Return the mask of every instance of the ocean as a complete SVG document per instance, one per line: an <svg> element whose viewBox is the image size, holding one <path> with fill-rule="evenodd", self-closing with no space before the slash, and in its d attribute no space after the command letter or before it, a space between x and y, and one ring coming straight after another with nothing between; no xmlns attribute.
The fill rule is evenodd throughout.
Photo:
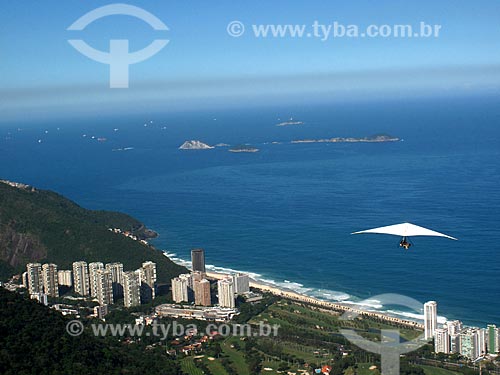
<svg viewBox="0 0 500 375"><path fill-rule="evenodd" d="M117 210L134 215L161 235L153 243L180 262L188 260L191 247L205 247L207 262L215 268L247 271L257 278L328 300L358 302L403 316L418 317L420 313L383 305L375 297L383 293L399 293L422 301L437 300L440 319L460 319L469 325L500 324L500 245L496 238L500 230L500 108L497 97L466 97L324 103L307 103L291 106L286 105L169 113L147 113L141 116L120 116L8 124L0 125L0 178L27 183L40 188L55 190L87 208ZM398 247L399 237L378 235L351 235L352 232L407 221L458 237L458 241L437 238L417 237L408 252ZM290 144L292 140L309 138L362 137L384 132L403 139L392 143L322 143ZM225 146L207 150L178 150L182 142L194 139L210 144L249 144L259 149L258 153L230 153ZM292 118L304 125L275 126Z"/></svg>

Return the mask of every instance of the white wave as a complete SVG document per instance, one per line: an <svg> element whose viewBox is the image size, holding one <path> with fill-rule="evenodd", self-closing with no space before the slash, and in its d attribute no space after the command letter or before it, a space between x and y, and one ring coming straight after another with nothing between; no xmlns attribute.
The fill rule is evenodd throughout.
<svg viewBox="0 0 500 375"><path fill-rule="evenodd" d="M394 310L387 310L386 312L392 315L401 316L407 318L411 320L423 321L424 319L424 315L415 313L402 311ZM437 320L439 324L444 324L447 320L447 318L443 316L439 316L438 315Z"/></svg>
<svg viewBox="0 0 500 375"><path fill-rule="evenodd" d="M365 299L367 300L357 301L343 301L346 303L370 309L374 309L379 310L383 308L383 304L379 300L371 299Z"/></svg>

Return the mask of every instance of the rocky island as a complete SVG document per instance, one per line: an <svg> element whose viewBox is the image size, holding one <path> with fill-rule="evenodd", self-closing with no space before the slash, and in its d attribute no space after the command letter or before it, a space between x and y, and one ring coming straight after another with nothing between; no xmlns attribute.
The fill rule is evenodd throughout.
<svg viewBox="0 0 500 375"><path fill-rule="evenodd" d="M350 137L347 138L343 137L339 137L324 139L310 139L296 140L290 142L294 144L299 143L364 143L391 142L395 142L400 141L400 138L384 134L379 134L369 137L358 138Z"/></svg>
<svg viewBox="0 0 500 375"><path fill-rule="evenodd" d="M259 151L259 149L248 145L238 145L240 146L236 146L229 149L230 152L239 153L243 152L250 153L254 153Z"/></svg>
<svg viewBox="0 0 500 375"><path fill-rule="evenodd" d="M214 147L204 143L198 140L193 140L189 141L185 141L179 148L179 149L184 150L196 150L213 149Z"/></svg>
<svg viewBox="0 0 500 375"><path fill-rule="evenodd" d="M287 126L298 125L302 125L305 123L301 121L294 121L293 118L290 118L290 120L278 123L276 126Z"/></svg>

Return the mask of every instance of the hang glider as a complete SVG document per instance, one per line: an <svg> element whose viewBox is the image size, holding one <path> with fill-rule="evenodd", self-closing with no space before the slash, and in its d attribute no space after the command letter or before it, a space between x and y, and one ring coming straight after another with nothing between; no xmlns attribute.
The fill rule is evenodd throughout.
<svg viewBox="0 0 500 375"><path fill-rule="evenodd" d="M368 233L379 234L384 234L400 236L403 238L400 243L400 247L403 247L408 250L411 245L407 237L422 236L431 236L442 237L454 240L457 240L457 238L441 233L422 227L409 223L403 223L399 224L376 228L352 233L353 234L364 234Z"/></svg>

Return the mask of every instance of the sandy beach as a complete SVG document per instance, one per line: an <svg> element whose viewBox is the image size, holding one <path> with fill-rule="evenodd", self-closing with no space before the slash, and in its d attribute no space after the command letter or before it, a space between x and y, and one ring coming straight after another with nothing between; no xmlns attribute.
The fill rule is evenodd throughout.
<svg viewBox="0 0 500 375"><path fill-rule="evenodd" d="M355 315L377 318L386 321L390 323L397 324L417 329L424 329L423 324L410 320L402 319L378 312L363 310L345 303L335 303L322 300L302 294L296 292L292 290L278 287L274 285L252 279L250 279L250 287L265 291L286 298L300 302L306 303L323 308L343 312L349 312ZM229 276L231 274L209 271L206 274L208 278L219 280Z"/></svg>

